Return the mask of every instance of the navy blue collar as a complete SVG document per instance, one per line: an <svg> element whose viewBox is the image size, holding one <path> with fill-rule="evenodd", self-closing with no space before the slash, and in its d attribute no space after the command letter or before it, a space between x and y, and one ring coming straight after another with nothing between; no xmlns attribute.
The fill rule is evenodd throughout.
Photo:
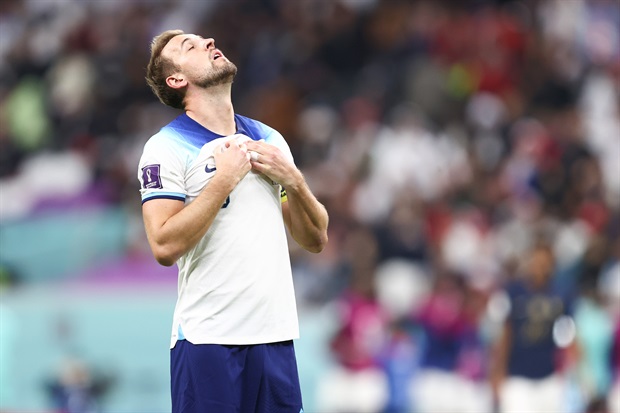
<svg viewBox="0 0 620 413"><path fill-rule="evenodd" d="M183 137L193 146L200 147L213 140L224 137L225 136L216 133L206 128L194 120L185 113L183 113L173 120L168 126L180 132ZM246 135L256 140L261 138L252 136L250 131L246 124L245 120L242 116L235 114L234 116L236 128L236 133Z"/></svg>

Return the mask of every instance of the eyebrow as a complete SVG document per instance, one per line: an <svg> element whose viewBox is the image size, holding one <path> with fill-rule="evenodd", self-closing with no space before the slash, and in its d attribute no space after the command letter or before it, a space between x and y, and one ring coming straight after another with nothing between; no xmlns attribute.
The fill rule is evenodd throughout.
<svg viewBox="0 0 620 413"><path fill-rule="evenodd" d="M182 42L180 46L180 49L183 50L185 43L190 40L190 37L186 37Z"/></svg>
<svg viewBox="0 0 620 413"><path fill-rule="evenodd" d="M191 36L187 36L182 42L180 46L180 48L182 51L186 42L192 39L192 37ZM194 36L200 39L202 39L202 36Z"/></svg>

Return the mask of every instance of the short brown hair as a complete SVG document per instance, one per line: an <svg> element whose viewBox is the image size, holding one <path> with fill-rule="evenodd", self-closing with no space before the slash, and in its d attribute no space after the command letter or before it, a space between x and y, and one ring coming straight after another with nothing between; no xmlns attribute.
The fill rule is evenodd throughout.
<svg viewBox="0 0 620 413"><path fill-rule="evenodd" d="M153 38L151 45L151 55L146 72L146 81L154 93L163 104L179 109L184 109L185 89L174 89L169 87L166 82L166 78L179 68L169 59L162 56L162 51L172 38L185 32L181 30L167 30Z"/></svg>

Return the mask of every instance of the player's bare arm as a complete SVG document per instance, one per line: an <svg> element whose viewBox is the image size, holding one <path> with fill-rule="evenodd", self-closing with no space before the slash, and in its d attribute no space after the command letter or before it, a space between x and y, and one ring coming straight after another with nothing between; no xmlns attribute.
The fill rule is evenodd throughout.
<svg viewBox="0 0 620 413"><path fill-rule="evenodd" d="M491 350L491 360L489 376L492 394L494 403L497 403L499 399L499 394L502 383L505 380L509 353L512 340L512 330L509 323L505 322L499 335Z"/></svg>
<svg viewBox="0 0 620 413"><path fill-rule="evenodd" d="M186 206L182 201L166 199L155 199L144 203L142 208L147 237L152 251L156 259L161 265L172 266L179 258L196 245L209 229L226 198L249 171L251 167L246 150L233 139L225 143L220 150L216 150L214 155L217 168L217 172L198 197Z"/></svg>
<svg viewBox="0 0 620 413"><path fill-rule="evenodd" d="M310 190L302 174L293 163L289 161L277 147L260 141L247 142L248 151L252 152L251 163L253 169L264 174L273 180L281 184L287 192L288 201L283 204L283 218L294 240L305 249L311 252L317 253L323 250L327 242L328 215L326 209L315 197Z"/></svg>

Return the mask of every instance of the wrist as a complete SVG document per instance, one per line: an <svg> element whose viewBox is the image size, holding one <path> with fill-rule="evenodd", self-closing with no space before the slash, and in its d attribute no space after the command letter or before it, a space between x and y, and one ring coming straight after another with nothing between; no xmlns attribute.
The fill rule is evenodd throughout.
<svg viewBox="0 0 620 413"><path fill-rule="evenodd" d="M291 174L291 178L286 183L282 183L282 186L289 192L298 192L305 184L305 180L302 173L297 169L295 169L295 173Z"/></svg>
<svg viewBox="0 0 620 413"><path fill-rule="evenodd" d="M219 189L220 189L228 194L236 187L240 180L233 175L218 170L213 177L210 183Z"/></svg>

